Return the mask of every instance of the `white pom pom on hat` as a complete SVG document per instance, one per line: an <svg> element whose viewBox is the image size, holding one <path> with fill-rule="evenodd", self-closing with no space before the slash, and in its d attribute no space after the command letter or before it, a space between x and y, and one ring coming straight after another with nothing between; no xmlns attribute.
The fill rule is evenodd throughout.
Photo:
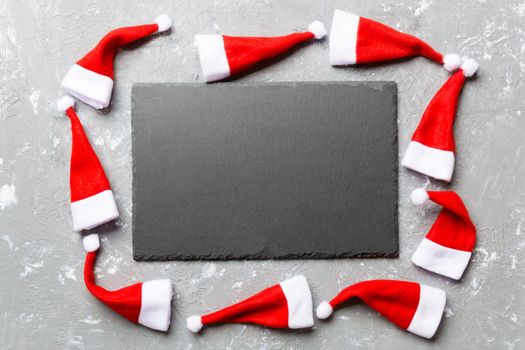
<svg viewBox="0 0 525 350"><path fill-rule="evenodd" d="M417 205L421 205L428 201L429 197L429 196L425 189L421 188L416 188L418 189L414 189L411 194L411 199L413 203Z"/></svg>
<svg viewBox="0 0 525 350"><path fill-rule="evenodd" d="M463 62L460 68L462 69L465 76L468 77L472 77L477 71L479 67L479 64L474 59L468 58L463 61Z"/></svg>
<svg viewBox="0 0 525 350"><path fill-rule="evenodd" d="M326 319L331 316L331 315L333 312L333 307L326 301L322 301L318 306L316 310L316 314L318 319Z"/></svg>
<svg viewBox="0 0 525 350"><path fill-rule="evenodd" d="M316 40L317 39L321 39L325 37L327 33L327 31L323 23L319 21L313 21L308 27L308 31L314 34Z"/></svg>
<svg viewBox="0 0 525 350"><path fill-rule="evenodd" d="M64 96L57 101L57 108L60 112L64 112L71 107L72 107L76 104L75 103L72 97L68 96Z"/></svg>
<svg viewBox="0 0 525 350"><path fill-rule="evenodd" d="M83 240L84 249L88 252L92 252L97 251L100 247L100 242L98 234L89 234L84 237Z"/></svg>
<svg viewBox="0 0 525 350"><path fill-rule="evenodd" d="M457 54L445 54L443 58L443 66L447 71L452 72L456 70L461 66L462 62L462 61L461 57Z"/></svg>
<svg viewBox="0 0 525 350"><path fill-rule="evenodd" d="M158 32L162 32L166 31L172 27L172 22L169 16L168 16L164 14L159 16L155 19L155 23L158 25Z"/></svg>
<svg viewBox="0 0 525 350"><path fill-rule="evenodd" d="M194 333L198 333L203 327L202 320L201 322L201 317L197 315L194 315L187 318L186 325L189 330Z"/></svg>

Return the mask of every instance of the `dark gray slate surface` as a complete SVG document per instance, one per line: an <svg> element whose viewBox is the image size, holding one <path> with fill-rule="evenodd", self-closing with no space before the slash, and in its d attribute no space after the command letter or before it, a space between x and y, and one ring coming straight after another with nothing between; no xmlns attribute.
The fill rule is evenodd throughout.
<svg viewBox="0 0 525 350"><path fill-rule="evenodd" d="M300 83L136 84L132 92L133 177L133 253L136 260L234 259L373 257L394 257L398 256L397 123L397 90L394 82L322 82L318 83Z"/></svg>

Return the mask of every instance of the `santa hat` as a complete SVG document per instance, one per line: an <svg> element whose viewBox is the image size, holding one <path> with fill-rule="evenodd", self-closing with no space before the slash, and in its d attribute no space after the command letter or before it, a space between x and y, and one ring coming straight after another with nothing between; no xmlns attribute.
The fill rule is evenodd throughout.
<svg viewBox="0 0 525 350"><path fill-rule="evenodd" d="M398 31L381 23L340 10L335 10L330 34L329 53L330 64L334 66L341 65L350 65L366 63L381 62L417 56L423 56L444 66L447 71L455 71L461 64L461 58L455 54L442 55L425 42L418 38Z"/></svg>
<svg viewBox="0 0 525 350"><path fill-rule="evenodd" d="M87 230L117 218L119 215L112 191L108 180L97 156L91 146L80 121L74 109L74 102L71 97L65 96L56 103L60 112L66 112L71 122L72 140L72 148L70 166L70 185L71 207L73 226L74 231Z"/></svg>
<svg viewBox="0 0 525 350"><path fill-rule="evenodd" d="M333 309L348 300L355 297L360 299L369 306L381 314L390 321L399 327L417 335L427 338L432 338L440 323L446 301L446 296L443 290L413 282L393 280L369 280L352 285L344 289L334 298L330 302L324 301L318 306L316 312L318 319L326 319L333 313Z"/></svg>
<svg viewBox="0 0 525 350"><path fill-rule="evenodd" d="M478 68L477 62L472 59L466 59L458 71L454 73L440 89L429 103L413 136L402 161L403 166L434 178L445 181L450 181L453 173L455 160L455 147L453 129L459 97L466 78L472 76Z"/></svg>
<svg viewBox="0 0 525 350"><path fill-rule="evenodd" d="M86 286L90 293L114 311L133 322L141 324L149 328L161 331L167 331L169 327L171 314L172 286L170 280L167 279L142 282L114 291L110 291L96 284L94 273L94 267L98 250L100 246L99 238L97 234L92 234L84 237L84 246L87 252L84 270L84 278Z"/></svg>
<svg viewBox="0 0 525 350"><path fill-rule="evenodd" d="M70 94L84 102L98 109L104 108L108 106L110 102L114 80L113 65L114 58L120 48L126 45L150 35L168 30L172 24L170 18L166 15L161 15L155 19L154 24L149 24L119 28L111 31L85 56L72 66L62 81L61 86Z"/></svg>
<svg viewBox="0 0 525 350"><path fill-rule="evenodd" d="M298 32L283 36L273 37L237 37L214 34L204 35L200 34L195 36L195 46L197 47L202 71L205 81L210 82L220 80L243 71L262 61L279 55L287 51L294 46L312 39L322 39L326 34L326 30L323 24L319 21L315 21L309 25L307 32Z"/></svg>
<svg viewBox="0 0 525 350"><path fill-rule="evenodd" d="M412 192L411 197L412 201L416 204L422 204L429 199L443 207L441 212L412 257L412 262L418 266L433 272L458 280L460 279L470 260L476 241L476 229L469 216L468 212L461 199L455 192L449 191L426 191L423 189L417 189Z"/></svg>
<svg viewBox="0 0 525 350"><path fill-rule="evenodd" d="M283 328L296 329L305 328L313 326L312 303L312 296L306 278L302 275L297 275L280 283L268 288L245 300L220 310L201 316L194 315L187 319L187 328L191 331L195 333L199 332L204 325L223 323L251 323L274 328Z"/></svg>

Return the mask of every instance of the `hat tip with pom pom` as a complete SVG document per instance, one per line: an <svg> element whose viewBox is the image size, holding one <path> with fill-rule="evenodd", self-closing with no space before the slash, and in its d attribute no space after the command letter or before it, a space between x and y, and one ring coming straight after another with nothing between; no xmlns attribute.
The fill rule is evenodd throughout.
<svg viewBox="0 0 525 350"><path fill-rule="evenodd" d="M460 68L463 70L463 74L467 77L472 77L477 71L479 67L479 64L473 59L469 58L465 60L464 60Z"/></svg>
<svg viewBox="0 0 525 350"><path fill-rule="evenodd" d="M188 317L186 323L187 327L191 332L196 333L197 333L202 329L203 325L201 319L201 317L197 315L193 315L193 316Z"/></svg>
<svg viewBox="0 0 525 350"><path fill-rule="evenodd" d="M68 110L69 108L74 106L75 103L74 102L73 98L69 96L64 96L57 101L57 108L60 112L64 112Z"/></svg>
<svg viewBox="0 0 525 350"><path fill-rule="evenodd" d="M309 24L308 31L314 34L315 39L321 39L325 37L327 33L327 31L323 23L319 21L315 21Z"/></svg>
<svg viewBox="0 0 525 350"><path fill-rule="evenodd" d="M422 188L418 188L414 190L413 190L411 194L411 199L413 203L417 205L421 205L425 203L429 198L429 196L426 190Z"/></svg>
<svg viewBox="0 0 525 350"><path fill-rule="evenodd" d="M462 61L461 57L457 54L446 54L443 58L443 66L447 71L452 72L456 70L461 66L462 62Z"/></svg>
<svg viewBox="0 0 525 350"><path fill-rule="evenodd" d="M318 306L316 310L316 314L318 319L326 319L331 316L332 312L333 314L333 309L331 305L326 301L322 301Z"/></svg>
<svg viewBox="0 0 525 350"><path fill-rule="evenodd" d="M158 25L158 29L157 32L163 32L169 30L172 26L172 22L169 16L168 16L164 14L159 16L155 19L155 23Z"/></svg>
<svg viewBox="0 0 525 350"><path fill-rule="evenodd" d="M83 242L84 248L87 252L92 252L97 251L100 247L100 242L98 234L89 234L83 238Z"/></svg>

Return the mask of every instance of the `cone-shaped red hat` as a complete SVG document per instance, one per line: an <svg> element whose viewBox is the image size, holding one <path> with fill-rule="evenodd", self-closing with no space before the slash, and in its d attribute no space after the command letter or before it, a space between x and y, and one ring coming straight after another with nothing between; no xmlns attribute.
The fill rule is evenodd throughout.
<svg viewBox="0 0 525 350"><path fill-rule="evenodd" d="M75 231L87 230L117 218L119 215L111 188L102 166L96 154L91 146L80 121L74 109L74 100L67 96L58 101L58 109L66 113L69 118L71 123L72 141L72 147L70 165L70 186L71 206L73 225Z"/></svg>
<svg viewBox="0 0 525 350"><path fill-rule="evenodd" d="M449 182L452 177L455 161L455 145L453 131L458 102L466 77L470 77L476 72L478 65L473 59L466 59L458 71L453 74L439 90L430 102L425 111L408 147L402 162L403 166L431 177Z"/></svg>
<svg viewBox="0 0 525 350"><path fill-rule="evenodd" d="M412 258L413 263L430 271L458 280L460 279L470 260L476 241L476 229L461 198L454 191L426 191L423 189L417 189L412 192L412 201L416 204L421 204L425 202L429 199L437 204L442 206L443 208L430 230L418 247Z"/></svg>
<svg viewBox="0 0 525 350"><path fill-rule="evenodd" d="M435 333L440 323L446 301L445 292L440 289L412 282L393 280L371 280L361 282L350 286L344 289L334 298L329 302L323 301L318 307L316 311L318 318L323 319L328 318L332 313L334 308L339 306L349 299L358 298L397 326L410 332L426 338L431 338Z"/></svg>
<svg viewBox="0 0 525 350"><path fill-rule="evenodd" d="M326 30L324 26L321 22L316 21L310 24L307 32L299 32L277 37L240 37L220 35L216 34L206 35L200 34L195 36L195 45L198 49L199 57L203 75L205 81L210 82L223 79L241 72L251 67L260 62L282 54L298 44L314 39L322 39L326 34Z"/></svg>
<svg viewBox="0 0 525 350"><path fill-rule="evenodd" d="M444 55L436 51L429 45L417 37L403 33L381 23L337 9L334 13L330 35L330 45L329 52L331 66L383 62L417 56L422 56L444 66L447 71L455 71L461 64L461 58L455 54Z"/></svg>
<svg viewBox="0 0 525 350"><path fill-rule="evenodd" d="M220 310L201 316L192 316L187 319L187 325L188 329L195 333L200 331L204 325L208 325L222 323L251 323L274 328L287 328L294 329L305 328L313 326L312 303L311 293L306 278L301 275L297 275L278 284L268 288L245 300Z"/></svg>
<svg viewBox="0 0 525 350"><path fill-rule="evenodd" d="M105 36L100 41L94 48L74 65L70 69L62 81L61 86L70 94L84 102L98 109L104 108L108 106L110 102L113 85L113 61L119 49L124 46L138 40L155 33L168 30L171 26L171 21L169 17L165 15L160 15L153 24L149 24L119 28L111 31Z"/></svg>
<svg viewBox="0 0 525 350"><path fill-rule="evenodd" d="M92 234L84 237L84 246L88 253L87 254L84 269L84 278L86 286L90 293L114 311L132 322L141 324L149 328L162 331L167 331L169 327L171 314L171 310L172 288L170 280L155 280L146 282L142 282L126 287L114 291L110 291L96 284L94 273L94 267L98 250L100 246L98 235Z"/></svg>

